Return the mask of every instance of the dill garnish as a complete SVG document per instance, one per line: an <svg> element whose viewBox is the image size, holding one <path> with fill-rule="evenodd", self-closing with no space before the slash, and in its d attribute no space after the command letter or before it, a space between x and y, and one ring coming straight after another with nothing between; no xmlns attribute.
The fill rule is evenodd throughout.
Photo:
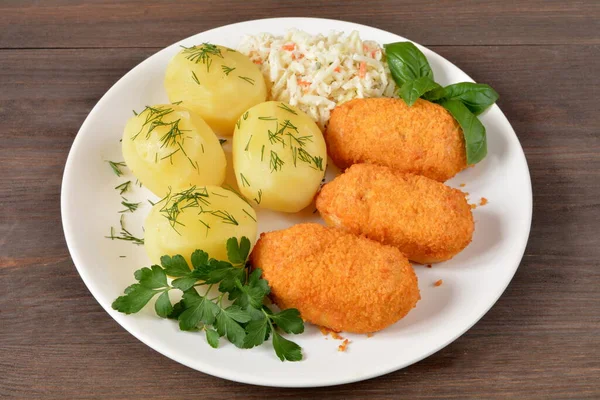
<svg viewBox="0 0 600 400"><path fill-rule="evenodd" d="M121 195L130 189L131 181L127 181L115 187L116 190L119 190Z"/></svg>
<svg viewBox="0 0 600 400"><path fill-rule="evenodd" d="M272 116L268 116L270 117L258 117L259 120L272 121L277 120L277 118Z"/></svg>
<svg viewBox="0 0 600 400"><path fill-rule="evenodd" d="M270 158L270 163L271 173L278 170L282 170L281 169L284 164L284 161L279 157L277 153L272 150L271 149Z"/></svg>
<svg viewBox="0 0 600 400"><path fill-rule="evenodd" d="M212 61L212 56L217 56L223 58L221 51L217 46L209 43L203 43L202 45L190 47L188 48L184 47L183 53L187 59L197 64L200 63L205 64L207 68L207 72L209 72Z"/></svg>
<svg viewBox="0 0 600 400"><path fill-rule="evenodd" d="M263 145L261 149L261 161L263 161L264 157L264 153L265 145Z"/></svg>
<svg viewBox="0 0 600 400"><path fill-rule="evenodd" d="M225 139L219 138L219 143L222 145L227 142L227 139Z"/></svg>
<svg viewBox="0 0 600 400"><path fill-rule="evenodd" d="M246 145L244 150L247 151L248 151L249 145L253 135L250 135L250 137L247 143L247 145Z"/></svg>
<svg viewBox="0 0 600 400"><path fill-rule="evenodd" d="M134 109L132 111L134 115L135 116L139 115L138 114Z"/></svg>
<svg viewBox="0 0 600 400"><path fill-rule="evenodd" d="M119 168L126 167L126 164L123 162L119 162L107 161L115 174L119 177L123 175L123 173L121 169Z"/></svg>
<svg viewBox="0 0 600 400"><path fill-rule="evenodd" d="M195 82L197 85L201 85L197 76L193 70L192 73L192 78Z"/></svg>
<svg viewBox="0 0 600 400"><path fill-rule="evenodd" d="M223 185L223 189L227 190L235 194L249 205L251 206L251 204L245 196L244 196L234 188L230 185L228 184L224 186Z"/></svg>
<svg viewBox="0 0 600 400"><path fill-rule="evenodd" d="M233 68L227 67L229 66L222 65L221 67L226 76L228 76L232 71L236 69L235 67Z"/></svg>
<svg viewBox="0 0 600 400"><path fill-rule="evenodd" d="M254 79L247 77L241 76L237 76L241 79L253 85L254 85Z"/></svg>
<svg viewBox="0 0 600 400"><path fill-rule="evenodd" d="M243 120L246 120L248 118L249 112L250 111L246 111L243 115Z"/></svg>
<svg viewBox="0 0 600 400"><path fill-rule="evenodd" d="M131 212L131 213L137 210L137 209L141 203L132 203L127 201L127 199L125 199L120 203L126 208L123 210L119 211L119 213Z"/></svg>
<svg viewBox="0 0 600 400"><path fill-rule="evenodd" d="M243 187L249 186L247 187L251 186L250 185L248 181L242 173L240 173L240 176Z"/></svg>
<svg viewBox="0 0 600 400"><path fill-rule="evenodd" d="M120 220L120 226L121 230L118 237L115 234L115 229L111 225L110 232L110 236L104 236L107 238L114 240L130 241L134 244L139 245L144 245L144 240L142 237L141 239L134 236L125 228L124 221L124 216L122 213Z"/></svg>
<svg viewBox="0 0 600 400"><path fill-rule="evenodd" d="M200 209L201 214L203 211L203 206L210 205L208 190L204 187L199 189L195 186L192 187L179 193L171 194L170 190L166 197L162 199L166 202L159 211L169 222L172 228L178 233L176 226L183 226L185 225L178 220L179 215L186 209L191 207Z"/></svg>
<svg viewBox="0 0 600 400"><path fill-rule="evenodd" d="M223 210L218 210L214 211L211 211L210 214L221 219L223 223L235 225L239 225L238 221L236 220L234 216L227 211Z"/></svg>
<svg viewBox="0 0 600 400"><path fill-rule="evenodd" d="M280 105L278 107L295 115L297 115L297 112L296 112L292 109L286 104L284 103L280 103Z"/></svg>
<svg viewBox="0 0 600 400"><path fill-rule="evenodd" d="M258 192L258 199L256 198L252 199L257 203L258 206L261 203L262 199L262 189L259 189Z"/></svg>
<svg viewBox="0 0 600 400"><path fill-rule="evenodd" d="M182 99L181 101L172 102L171 104L175 105L179 105L183 103Z"/></svg>
<svg viewBox="0 0 600 400"><path fill-rule="evenodd" d="M249 212L244 209L241 210L248 215L253 221L257 222L257 221Z"/></svg>

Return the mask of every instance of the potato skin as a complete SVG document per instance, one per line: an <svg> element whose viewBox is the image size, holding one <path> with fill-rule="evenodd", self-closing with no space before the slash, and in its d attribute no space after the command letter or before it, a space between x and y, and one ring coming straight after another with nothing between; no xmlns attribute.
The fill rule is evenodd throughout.
<svg viewBox="0 0 600 400"><path fill-rule="evenodd" d="M200 115L211 127L217 133L223 135L232 135L236 122L243 112L254 105L266 100L267 94L266 85L259 69L248 57L232 49L222 46L216 46L209 44L202 44L188 49L183 49L173 57L166 69L164 85L171 102L182 101L182 104ZM203 54L205 48L206 58L200 58L199 54Z"/></svg>
<svg viewBox="0 0 600 400"><path fill-rule="evenodd" d="M159 104L146 109L130 119L125 126L122 142L122 152L127 165L139 181L159 197L164 197L170 188L174 191L196 185L221 185L225 179L226 169L226 161L225 154L215 134L202 118L183 106L171 104ZM165 140L166 135L173 127L175 122L182 134L175 139ZM159 122L166 125L153 127L152 122ZM159 118L155 116L165 114Z"/></svg>
<svg viewBox="0 0 600 400"><path fill-rule="evenodd" d="M197 249L205 251L213 258L227 261L226 242L231 236L240 239L245 235L253 244L256 238L257 230L256 214L252 207L234 193L217 186L191 188L174 194L153 206L144 223L145 237L145 249L151 261L156 264L160 263L160 257L164 255L182 255L191 267L190 255ZM176 218L177 223L173 224L167 217L166 209L172 209L177 202L179 213ZM199 200L195 203L193 197L196 193L200 195ZM226 219L230 215L233 219Z"/></svg>
<svg viewBox="0 0 600 400"><path fill-rule="evenodd" d="M395 247L386 246L366 238L352 235L341 230L316 224L300 224L284 230L262 233L251 255L252 268L261 268L271 288L271 297L280 308L297 308L306 321L338 331L365 333L378 331L398 321L414 308L420 296L416 274L408 261Z"/></svg>
<svg viewBox="0 0 600 400"><path fill-rule="evenodd" d="M233 142L233 164L238 186L242 194L257 206L283 212L298 212L310 204L319 188L327 166L327 154L325 142L322 133L314 121L305 113L297 108L281 102L270 101L259 104L246 111L239 120L234 133Z"/></svg>
<svg viewBox="0 0 600 400"><path fill-rule="evenodd" d="M401 173L386 167L368 164L355 164L322 188L316 200L316 206L324 220L330 225L397 247L410 260L424 264L439 262L450 259L465 248L471 241L474 229L473 217L464 193L426 177Z"/></svg>
<svg viewBox="0 0 600 400"><path fill-rule="evenodd" d="M449 112L439 105L420 99L411 108L401 99L382 98L354 99L337 107L332 112L325 137L332 161L339 167L344 169L355 163L368 163L388 166L399 171L421 175L443 182L467 167L465 146L462 129Z"/></svg>

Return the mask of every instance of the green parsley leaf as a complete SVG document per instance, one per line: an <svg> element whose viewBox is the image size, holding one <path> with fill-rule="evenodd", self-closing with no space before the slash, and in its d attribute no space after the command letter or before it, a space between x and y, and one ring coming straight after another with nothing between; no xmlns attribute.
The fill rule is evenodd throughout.
<svg viewBox="0 0 600 400"><path fill-rule="evenodd" d="M278 313L270 315L271 320L280 328L287 333L299 334L304 332L304 324L299 312L297 309L287 309Z"/></svg>
<svg viewBox="0 0 600 400"><path fill-rule="evenodd" d="M209 259L209 257L207 253L201 250L197 250L192 253L191 257L191 261L194 268L197 269L207 264Z"/></svg>
<svg viewBox="0 0 600 400"><path fill-rule="evenodd" d="M209 345L214 348L218 348L219 346L219 334L213 328L205 327L206 337L206 339Z"/></svg>
<svg viewBox="0 0 600 400"><path fill-rule="evenodd" d="M182 300L186 310L180 314L178 319L180 329L185 331L196 329L199 323L201 322L206 325L213 325L216 316L220 311L218 306L204 296L202 296L193 288L192 288L184 292Z"/></svg>
<svg viewBox="0 0 600 400"><path fill-rule="evenodd" d="M239 244L236 237L232 237L226 242L227 254L228 258L231 263L236 265L240 265L245 263L249 253L251 245L249 240L246 236L241 238Z"/></svg>
<svg viewBox="0 0 600 400"><path fill-rule="evenodd" d="M127 314L137 313L144 307L157 292L138 283L139 284L134 284L125 289L125 295L117 298L112 304L112 308L120 312Z"/></svg>
<svg viewBox="0 0 600 400"><path fill-rule="evenodd" d="M134 276L139 282L141 286L151 289L163 288L168 287L167 278L165 272L161 267L157 265L153 265L150 269L146 267L135 271Z"/></svg>
<svg viewBox="0 0 600 400"><path fill-rule="evenodd" d="M277 355L281 361L298 361L302 360L302 356L301 347L295 343L286 339L279 334L275 331L273 331L273 346Z"/></svg>
<svg viewBox="0 0 600 400"><path fill-rule="evenodd" d="M172 310L167 317L167 318L177 320L182 312L185 311L185 307L182 300L181 300L174 305Z"/></svg>
<svg viewBox="0 0 600 400"><path fill-rule="evenodd" d="M255 269L251 274L247 285L242 285L240 281L236 280L237 291L230 292L229 300L234 300L234 304L244 308L252 307L257 309L261 309L264 298L271 291L266 280L260 278L262 271L261 269Z"/></svg>
<svg viewBox="0 0 600 400"><path fill-rule="evenodd" d="M171 314L173 310L173 307L169 298L168 291L164 291L157 299L155 305L155 310L158 316L165 318Z"/></svg>
<svg viewBox="0 0 600 400"><path fill-rule="evenodd" d="M246 326L246 336L244 340L243 347L246 348L250 348L261 345L266 339L270 326L267 319L264 314L260 313L263 315L262 319L250 321Z"/></svg>
<svg viewBox="0 0 600 400"><path fill-rule="evenodd" d="M172 257L166 255L160 258L161 264L164 268L167 275L174 277L179 277L187 275L191 271L186 261L181 255L177 255Z"/></svg>
<svg viewBox="0 0 600 400"><path fill-rule="evenodd" d="M216 325L217 331L220 336L226 336L229 341L237 347L243 347L245 335L245 331L239 323L240 322L247 322L250 320L250 316L246 314L242 314L243 310L236 306L232 306L226 309L222 309L220 313L216 317ZM229 310L234 307L236 309Z"/></svg>

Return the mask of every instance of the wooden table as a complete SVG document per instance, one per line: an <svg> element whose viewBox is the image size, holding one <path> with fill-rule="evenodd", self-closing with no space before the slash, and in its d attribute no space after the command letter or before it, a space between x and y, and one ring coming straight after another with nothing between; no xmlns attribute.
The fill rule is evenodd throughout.
<svg viewBox="0 0 600 400"><path fill-rule="evenodd" d="M600 398L600 1L413 1L409 2L385 1L360 2L303 0L296 2L178 1L3 1L0 9L0 397L45 398L257 398L271 397L378 398ZM59 206L61 178L67 154L80 125L92 107L117 79L151 54L180 39L205 30L238 21L277 16L316 16L364 23L411 38L452 61L478 81L489 83L502 95L499 104L516 131L528 159L534 194L533 224L527 251L516 276L500 300L478 324L448 347L411 367L365 382L329 388L295 390L255 387L229 382L191 370L154 352L125 331L103 311L79 278L69 255L62 231Z"/></svg>

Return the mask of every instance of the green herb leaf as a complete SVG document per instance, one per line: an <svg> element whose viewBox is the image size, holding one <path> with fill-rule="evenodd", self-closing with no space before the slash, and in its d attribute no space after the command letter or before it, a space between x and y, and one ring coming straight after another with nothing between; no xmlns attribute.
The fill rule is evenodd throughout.
<svg viewBox="0 0 600 400"><path fill-rule="evenodd" d="M113 309L126 314L138 313L150 300L158 292L148 288L140 284L134 284L125 289L125 295L117 298L112 304Z"/></svg>
<svg viewBox="0 0 600 400"><path fill-rule="evenodd" d="M464 82L446 86L443 90L443 100L459 100L476 116L480 114L497 101L499 97L498 93L488 85L469 82Z"/></svg>
<svg viewBox="0 0 600 400"><path fill-rule="evenodd" d="M179 277L187 275L191 271L187 263L181 255L177 255L172 257L168 256L164 256L160 258L161 264L164 268L167 275L174 277Z"/></svg>
<svg viewBox="0 0 600 400"><path fill-rule="evenodd" d="M206 337L207 341L210 346L214 348L218 348L219 346L219 334L213 328L205 327Z"/></svg>
<svg viewBox="0 0 600 400"><path fill-rule="evenodd" d="M424 94L428 92L441 87L429 77L425 76L411 81L407 81L407 82L403 84L399 92L400 96L406 102L409 107L411 106Z"/></svg>
<svg viewBox="0 0 600 400"><path fill-rule="evenodd" d="M460 125L463 131L465 141L467 160L467 165L475 164L482 160L487 154L487 150L486 131L484 126L472 112L459 100L446 100L439 103L450 112Z"/></svg>
<svg viewBox="0 0 600 400"><path fill-rule="evenodd" d="M169 298L168 291L164 291L157 299L155 303L155 310L158 316L165 318L169 316L173 312L173 307L171 303Z"/></svg>
<svg viewBox="0 0 600 400"><path fill-rule="evenodd" d="M304 324L299 312L297 309L287 309L278 313L270 315L270 317L275 324L280 328L287 333L299 334L304 332Z"/></svg>
<svg viewBox="0 0 600 400"><path fill-rule="evenodd" d="M237 291L230 292L229 300L234 300L234 304L244 308L252 307L258 309L260 309L262 305L264 297L270 292L270 289L267 281L260 278L263 270L255 269L250 276L247 285L242 285L239 280L236 281Z"/></svg>
<svg viewBox="0 0 600 400"><path fill-rule="evenodd" d="M387 60L392 76L398 87L402 87L407 82L415 80L422 77L427 77L434 81L434 76L430 66L424 54L411 42L398 42L384 45L386 53Z"/></svg>
<svg viewBox="0 0 600 400"><path fill-rule="evenodd" d="M191 258L192 266L196 269L197 269L208 264L209 256L207 253L201 250L197 250L192 253Z"/></svg>
<svg viewBox="0 0 600 400"><path fill-rule="evenodd" d="M184 292L182 300L186 310L179 315L179 326L181 330L195 330L200 322L206 325L211 325L215 322L215 318L220 310L218 306L204 296L202 296L193 288L192 288Z"/></svg>
<svg viewBox="0 0 600 400"><path fill-rule="evenodd" d="M182 300L181 300L174 305L172 310L167 317L167 318L177 320L183 311L185 311L185 307Z"/></svg>
<svg viewBox="0 0 600 400"><path fill-rule="evenodd" d="M227 250L227 254L229 261L233 264L240 265L245 263L247 258L250 251L251 244L248 238L244 236L240 239L239 244L237 238L233 237L228 240L226 246Z"/></svg>
<svg viewBox="0 0 600 400"><path fill-rule="evenodd" d="M281 361L289 360L287 361L298 361L302 360L302 356L301 347L295 343L286 339L279 334L275 331L273 331L273 346L277 355Z"/></svg>
<svg viewBox="0 0 600 400"><path fill-rule="evenodd" d="M250 348L261 345L266 339L267 334L270 329L267 318L261 313L263 318L256 320L250 321L246 326L246 334L243 345L244 348Z"/></svg>
<svg viewBox="0 0 600 400"><path fill-rule="evenodd" d="M138 280L141 285L147 288L152 289L163 288L168 287L167 278L165 272L159 265L154 265L150 268L145 267L134 272L134 276L136 280Z"/></svg>
<svg viewBox="0 0 600 400"><path fill-rule="evenodd" d="M241 316L235 311L229 312L228 309L222 309L220 313L216 317L216 325L217 331L220 336L226 336L229 341L237 347L242 347L244 342L246 332L235 318ZM242 318L246 323L250 318L248 315L247 317ZM241 311L239 307L236 308Z"/></svg>
<svg viewBox="0 0 600 400"><path fill-rule="evenodd" d="M195 283L199 280L198 275L196 271L192 271L186 276L184 276L176 279L171 282L173 283L171 283L173 287L185 292L187 290L193 287Z"/></svg>

